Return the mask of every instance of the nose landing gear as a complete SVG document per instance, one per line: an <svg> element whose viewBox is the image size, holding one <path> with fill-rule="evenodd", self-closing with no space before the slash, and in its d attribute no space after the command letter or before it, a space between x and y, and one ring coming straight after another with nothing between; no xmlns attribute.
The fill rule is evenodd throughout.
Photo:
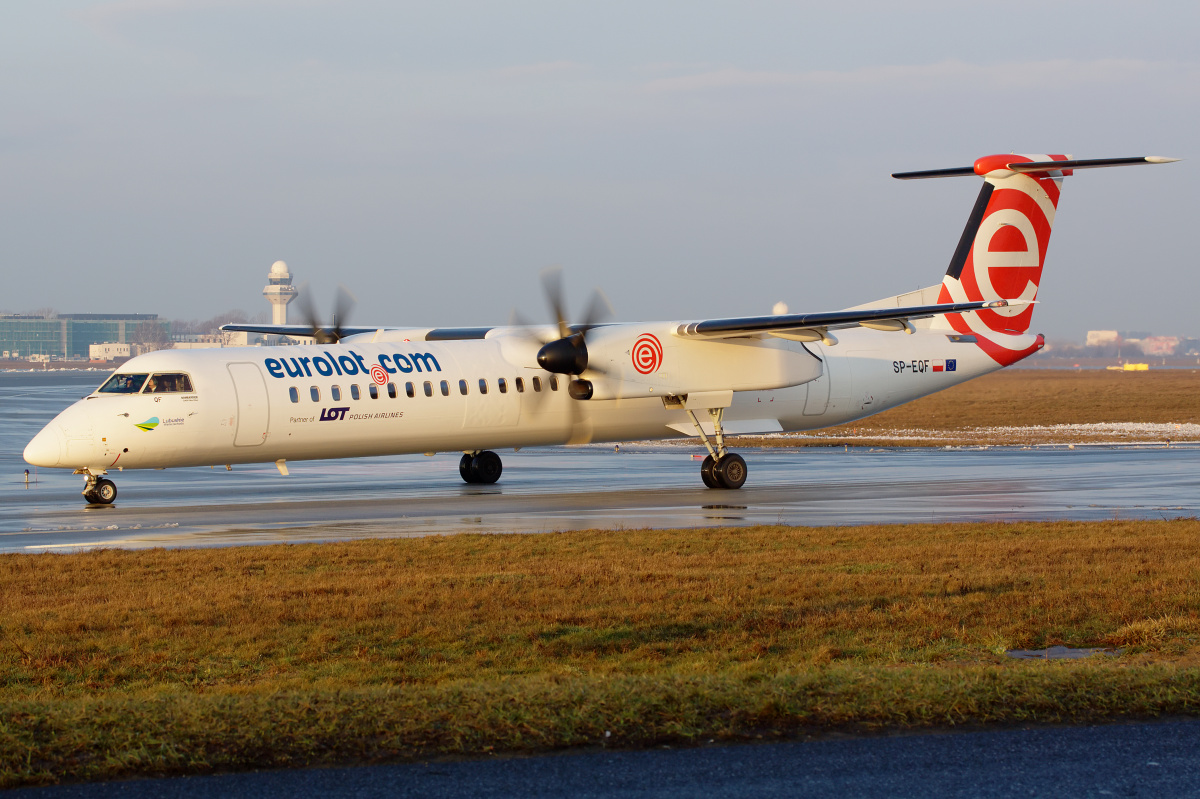
<svg viewBox="0 0 1200 799"><path fill-rule="evenodd" d="M499 456L491 451L481 451L479 452L467 452L462 456L459 466L460 475L467 484L494 484L502 474L502 462Z"/></svg>
<svg viewBox="0 0 1200 799"><path fill-rule="evenodd" d="M82 494L89 504L107 505L113 503L117 496L117 489L113 481L99 476L105 473L94 474L87 470L75 472L86 475L86 483Z"/></svg>

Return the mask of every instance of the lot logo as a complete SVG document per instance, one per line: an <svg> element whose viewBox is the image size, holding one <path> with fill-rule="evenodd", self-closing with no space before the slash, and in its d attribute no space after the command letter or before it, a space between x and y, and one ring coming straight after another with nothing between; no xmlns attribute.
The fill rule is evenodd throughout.
<svg viewBox="0 0 1200 799"><path fill-rule="evenodd" d="M384 368L380 365L376 364L371 366L370 370L370 374L373 382L379 385L385 385L388 381L388 374Z"/></svg>
<svg viewBox="0 0 1200 799"><path fill-rule="evenodd" d="M160 421L158 417L152 417L143 422L135 425L138 428L144 431L149 432L155 429L159 425Z"/></svg>
<svg viewBox="0 0 1200 799"><path fill-rule="evenodd" d="M329 421L344 420L350 407L335 407L333 408L323 408L320 417L320 421Z"/></svg>
<svg viewBox="0 0 1200 799"><path fill-rule="evenodd" d="M659 340L651 334L642 334L635 343L631 352L632 360L635 370L644 375L657 371L661 367L663 356L663 349Z"/></svg>

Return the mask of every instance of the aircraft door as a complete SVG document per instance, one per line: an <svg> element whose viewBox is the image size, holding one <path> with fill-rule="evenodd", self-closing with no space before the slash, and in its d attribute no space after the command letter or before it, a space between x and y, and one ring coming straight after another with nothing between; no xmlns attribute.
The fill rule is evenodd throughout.
<svg viewBox="0 0 1200 799"><path fill-rule="evenodd" d="M234 446L259 446L267 439L269 421L269 408L266 384L259 367L254 363L232 363L227 367L234 384L237 404L237 416Z"/></svg>

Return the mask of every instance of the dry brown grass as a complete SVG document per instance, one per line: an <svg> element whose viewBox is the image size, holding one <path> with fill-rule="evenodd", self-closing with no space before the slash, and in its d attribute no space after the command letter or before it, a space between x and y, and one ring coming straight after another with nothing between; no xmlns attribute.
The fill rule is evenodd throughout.
<svg viewBox="0 0 1200 799"><path fill-rule="evenodd" d="M1037 431L1035 439L1009 430L997 434L992 428L1139 422L1171 425L1200 423L1200 370L1154 370L1143 372L1005 369L854 423L821 430L819 440L785 437L734 439L734 444L768 446L914 445L919 446L1032 443L1078 443L1092 438L1078 431ZM1169 436L1178 441L1196 437L1174 431ZM1121 439L1120 434L1106 434L1106 440Z"/></svg>
<svg viewBox="0 0 1200 799"><path fill-rule="evenodd" d="M597 730L617 730L620 745L718 735L732 737L851 723L921 724L1008 719L1073 720L1195 710L1199 700L1200 520L1164 522L1047 523L595 532L532 536L459 536L295 546L0 556L0 785L49 779L479 751L487 747L534 749L596 742ZM1127 647L1112 663L1033 664L1010 661L998 652L1051 645Z"/></svg>

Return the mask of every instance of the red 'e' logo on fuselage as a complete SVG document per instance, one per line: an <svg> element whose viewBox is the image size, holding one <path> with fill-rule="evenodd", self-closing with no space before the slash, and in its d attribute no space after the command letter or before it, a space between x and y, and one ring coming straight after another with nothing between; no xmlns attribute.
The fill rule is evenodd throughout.
<svg viewBox="0 0 1200 799"><path fill-rule="evenodd" d="M663 350L660 342L653 334L642 334L635 343L631 351L633 366L640 374L649 374L658 370L662 364Z"/></svg>

